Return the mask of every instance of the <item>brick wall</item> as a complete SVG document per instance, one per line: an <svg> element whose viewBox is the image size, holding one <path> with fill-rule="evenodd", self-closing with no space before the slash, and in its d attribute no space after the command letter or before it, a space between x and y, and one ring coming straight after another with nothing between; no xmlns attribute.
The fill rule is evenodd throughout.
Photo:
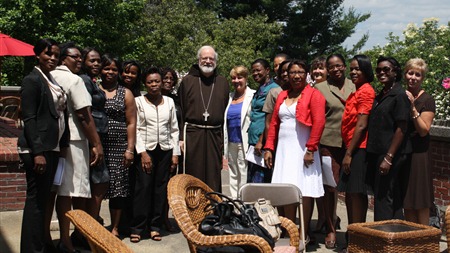
<svg viewBox="0 0 450 253"><path fill-rule="evenodd" d="M0 118L0 211L13 210L19 210L23 208L26 192L26 182L24 170L19 169L19 158L17 152L17 137L21 130L14 127L15 124L4 118ZM432 140L429 154L432 162L435 192L435 201L437 205L442 207L450 205L450 128L446 129L442 135L442 131L435 132L432 127ZM371 197L370 205L372 209L373 201ZM341 193L339 199L344 200Z"/></svg>
<svg viewBox="0 0 450 253"><path fill-rule="evenodd" d="M26 180L24 171L19 169L18 162L9 162L7 163L1 162L0 167L0 211L13 210L18 210L23 209L24 204L26 195Z"/></svg>
<svg viewBox="0 0 450 253"><path fill-rule="evenodd" d="M450 141L443 139L439 140L432 140L429 154L431 159L433 170L433 178L435 201L438 206L446 206L450 205Z"/></svg>
<svg viewBox="0 0 450 253"><path fill-rule="evenodd" d="M0 211L23 209L26 193L26 180L24 171L19 168L19 157L17 151L17 137L20 133L21 130L15 127L15 121L7 118L0 117Z"/></svg>

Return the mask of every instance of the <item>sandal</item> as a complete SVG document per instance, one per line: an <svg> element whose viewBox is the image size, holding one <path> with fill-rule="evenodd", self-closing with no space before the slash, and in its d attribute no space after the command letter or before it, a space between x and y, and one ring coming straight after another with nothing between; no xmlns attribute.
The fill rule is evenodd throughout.
<svg viewBox="0 0 450 253"><path fill-rule="evenodd" d="M162 239L162 238L159 232L157 231L151 231L150 234L150 238L155 241L161 241Z"/></svg>
<svg viewBox="0 0 450 253"><path fill-rule="evenodd" d="M334 240L332 239L333 240L328 239L328 237L331 233L332 234L331 232L325 239L325 247L328 249L332 249L336 248L336 237L334 234Z"/></svg>
<svg viewBox="0 0 450 253"><path fill-rule="evenodd" d="M140 242L141 238L141 236L137 234L131 234L130 237L130 242L135 243L136 243Z"/></svg>

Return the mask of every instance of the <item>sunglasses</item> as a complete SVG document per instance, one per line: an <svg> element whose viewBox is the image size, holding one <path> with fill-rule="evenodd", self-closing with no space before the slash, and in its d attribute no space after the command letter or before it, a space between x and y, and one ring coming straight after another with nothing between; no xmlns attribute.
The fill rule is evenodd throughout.
<svg viewBox="0 0 450 253"><path fill-rule="evenodd" d="M389 67L384 67L382 68L376 68L375 71L377 74L380 74L381 72L388 73L392 71L394 69Z"/></svg>

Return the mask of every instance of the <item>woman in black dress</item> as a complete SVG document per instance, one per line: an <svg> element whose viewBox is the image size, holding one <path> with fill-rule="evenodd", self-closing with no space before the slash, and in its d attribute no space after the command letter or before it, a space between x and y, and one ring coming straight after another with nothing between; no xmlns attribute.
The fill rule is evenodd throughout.
<svg viewBox="0 0 450 253"><path fill-rule="evenodd" d="M92 103L91 112L96 126L97 132L99 135L103 144L105 136L108 130L108 121L106 113L104 109L106 98L105 94L98 86L101 82L100 76L101 66L101 61L100 54L96 49L88 47L82 50L82 72L85 74L79 75L85 83L86 87L92 98ZM104 160L103 162L91 167L90 173L91 193L92 197L88 200L87 207L88 213L102 224L103 224L103 220L99 215L101 203L108 188L109 178L110 180L109 172Z"/></svg>
<svg viewBox="0 0 450 253"><path fill-rule="evenodd" d="M102 56L102 68L101 72L102 82L100 87L106 95L105 111L108 117L108 130L104 140L104 145L105 161L109 171L110 177L108 190L104 197L109 199L110 210L111 214L112 232L115 236L119 236L118 226L121 217L122 211L126 205L126 198L130 196L129 173L129 167L133 164L134 158L134 149L136 137L136 107L133 94L130 90L118 84L118 77L120 69L120 65L118 59L110 55L106 54Z"/></svg>
<svg viewBox="0 0 450 253"><path fill-rule="evenodd" d="M432 170L429 163L428 154L430 139L429 133L435 113L435 100L427 93L423 90L421 86L427 72L427 65L423 59L416 58L409 60L406 64L404 74L407 87L406 93L411 103L410 110L411 119L409 124L410 130L410 136L412 147L412 156L408 186L404 202L404 212L406 220L417 223L427 225L429 224L430 209L433 205L434 199Z"/></svg>

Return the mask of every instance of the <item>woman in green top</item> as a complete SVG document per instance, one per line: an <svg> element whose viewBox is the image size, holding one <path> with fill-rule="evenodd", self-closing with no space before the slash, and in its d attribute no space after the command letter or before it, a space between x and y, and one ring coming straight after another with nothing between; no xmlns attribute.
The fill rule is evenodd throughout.
<svg viewBox="0 0 450 253"><path fill-rule="evenodd" d="M252 99L251 103L252 111L251 109L250 120L251 122L248 131L248 139L249 145L254 147L255 155L262 156L262 150L265 140L264 132L265 126L265 114L262 110L269 90L278 86L270 77L270 65L268 61L264 59L257 59L252 64L251 69L252 77L259 85L259 86ZM248 165L248 176L247 181L249 182L262 183L260 182L270 183L271 179L272 171L270 170L249 162Z"/></svg>

